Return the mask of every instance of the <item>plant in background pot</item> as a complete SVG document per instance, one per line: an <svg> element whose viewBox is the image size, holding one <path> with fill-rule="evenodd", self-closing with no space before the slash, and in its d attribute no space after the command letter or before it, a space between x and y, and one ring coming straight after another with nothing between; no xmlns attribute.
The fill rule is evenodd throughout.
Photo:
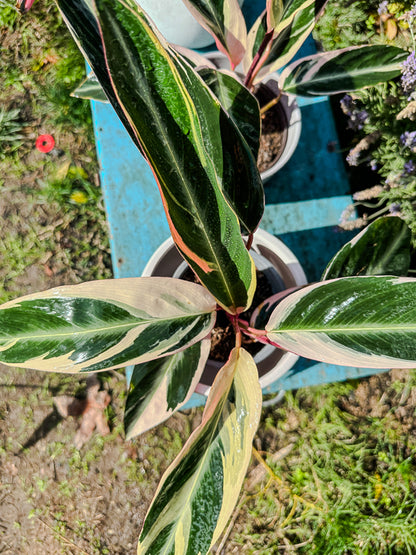
<svg viewBox="0 0 416 555"><path fill-rule="evenodd" d="M264 11L248 32L242 11L237 0L182 0L196 20L212 35L220 52L207 55L214 66L196 53L182 48L178 49L182 56L192 63L217 97L228 114L233 118L242 131L260 166L263 180L268 179L286 163L295 150L300 136L300 112L293 95L311 97L352 91L388 80L400 74L400 63L406 59L407 52L397 47L382 45L350 47L305 57L294 61L295 56L313 29L317 19L327 2L323 0L268 0ZM102 95L95 77L91 76L74 94L78 96L102 100ZM249 92L256 94L261 106L261 123L258 117L257 103ZM242 81L247 93L243 94L241 87L236 87L235 80ZM171 50L176 46L168 45Z"/></svg>
<svg viewBox="0 0 416 555"><path fill-rule="evenodd" d="M121 120L154 172L175 245L196 276L197 283L159 276L99 281L62 287L16 299L0 307L0 363L59 372L95 372L136 364L126 404L125 424L129 438L158 424L182 407L192 393L204 369L210 346L209 336L219 310L223 311L234 330L234 343L211 388L201 422L163 476L140 533L138 553L207 553L220 535L236 503L251 455L251 444L261 416L261 392L256 364L244 346L243 337L325 362L381 368L410 368L416 366L416 280L404 277L362 275L392 268L405 275L408 264L408 234L401 220L385 219L375 236L367 232L341 251L325 272L325 281L296 290L288 290L264 301L248 321L244 314L252 306L257 284L255 265L249 251L264 210L264 194L251 145L253 128L242 126L242 131L193 67L163 39L134 0L58 0L59 8ZM225 75L228 90L240 109L252 94L236 80ZM400 241L394 240L400 230ZM395 264L387 264L394 256Z"/></svg>
<svg viewBox="0 0 416 555"><path fill-rule="evenodd" d="M268 179L286 163L296 148L300 133L300 113L292 95L309 96L330 95L366 87L388 79L397 74L397 67L406 57L403 49L383 46L347 48L305 57L294 61L295 56L313 29L316 21L327 2L323 0L267 0L265 9L248 32L242 12L235 0L214 1L210 0L183 0L195 18L214 38L219 51L228 57L229 67L238 74L248 89L256 94L261 105L262 125L267 132L263 134L259 160L263 180ZM216 58L216 62L221 68L225 67L223 60ZM272 153L266 152L269 147Z"/></svg>

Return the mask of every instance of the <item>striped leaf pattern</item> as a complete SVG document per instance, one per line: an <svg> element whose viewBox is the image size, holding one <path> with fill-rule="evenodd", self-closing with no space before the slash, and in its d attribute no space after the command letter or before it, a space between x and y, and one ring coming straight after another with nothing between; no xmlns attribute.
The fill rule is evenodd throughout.
<svg viewBox="0 0 416 555"><path fill-rule="evenodd" d="M341 93L375 85L381 82L390 80L400 75L401 71L401 63L408 57L408 52L393 46L376 45L352 47L311 56L304 58L289 65L282 73L279 81L282 89L286 92L309 97Z"/></svg>
<svg viewBox="0 0 416 555"><path fill-rule="evenodd" d="M207 31L211 33L216 42L217 48L229 57L232 69L234 69L242 60L246 47L247 32L244 17L239 6L238 0L183 0L185 4L197 20Z"/></svg>
<svg viewBox="0 0 416 555"><path fill-rule="evenodd" d="M173 413L181 408L190 398L200 380L203 371L210 351L210 340L206 339L195 344L182 351L169 356L136 365L133 370L130 390L126 402L124 418L124 426L127 440L144 432L168 419Z"/></svg>
<svg viewBox="0 0 416 555"><path fill-rule="evenodd" d="M217 100L191 66L172 50L150 25L141 9L131 0L119 2L99 0L97 4L97 19L110 75L102 83L105 93L109 87L117 97L116 107L129 122L129 130L153 169L162 197L172 235L180 251L205 285L216 297L221 305L230 312L239 312L250 304L255 286L254 265L244 246L240 233L239 210L225 199L221 189L228 190L224 180L236 179L242 189L261 186L255 160L245 140ZM83 41L83 29L77 27L76 17L70 24L76 27L79 40ZM61 6L76 0L59 0ZM93 48L88 40L84 46Z"/></svg>
<svg viewBox="0 0 416 555"><path fill-rule="evenodd" d="M305 3L305 5L301 11L296 11L290 19L290 23L282 27L274 40L267 58L253 83L258 83L266 76L274 72L279 70L291 61L312 31L314 27L316 19L314 2Z"/></svg>
<svg viewBox="0 0 416 555"><path fill-rule="evenodd" d="M267 24L268 29L275 29L278 25L281 20L284 11L284 7L283 0L266 0L266 4Z"/></svg>
<svg viewBox="0 0 416 555"><path fill-rule="evenodd" d="M39 370L66 372L84 372L106 370L147 361L175 353L203 339L214 326L216 311L215 299L200 285L171 278L158 278L152 277L97 281L78 285L60 287L11 301L0 307L0 363Z"/></svg>
<svg viewBox="0 0 416 555"><path fill-rule="evenodd" d="M200 425L193 433L176 459L165 473L146 517L138 545L138 555L175 554L206 554L217 540L231 515L237 501L251 455L253 437L259 422L261 410L261 391L256 367L251 355L241 349L234 349L228 361L219 373L211 389Z"/></svg>
<svg viewBox="0 0 416 555"><path fill-rule="evenodd" d="M327 280L342 277L365 275L387 275L406 276L410 266L411 238L411 233L409 228L401 218L385 216L377 219L368 226L342 248L331 260L324 272L321 280Z"/></svg>
<svg viewBox="0 0 416 555"><path fill-rule="evenodd" d="M325 362L350 366L374 368L416 368L416 279L388 276L350 277L327 281L312 285L294 293L282 301L272 314L266 328L268 338L283 348L305 357Z"/></svg>
<svg viewBox="0 0 416 555"><path fill-rule="evenodd" d="M278 70L291 61L313 29L317 18L328 0L290 0L285 2L279 19L275 18L273 28L274 32L273 39L265 55L261 60L261 69L254 80L254 84L258 83L267 75ZM248 47L243 63L244 70L247 72L266 34L270 29L271 20L268 10L259 17L248 34Z"/></svg>
<svg viewBox="0 0 416 555"><path fill-rule="evenodd" d="M220 71L207 68L203 68L198 72L215 95L241 132L256 159L258 154L260 138L260 133L261 125L259 104L255 96L231 74ZM250 201L243 202L241 206L248 206L247 214L238 211L240 220L247 230L253 228L253 224L262 218L264 200L263 202L264 191L262 187L252 187L249 191L252 195L256 194L257 199L254 198ZM233 182L235 190L232 197L240 196L246 192L241 190L239 185ZM233 199L233 205L237 205L237 201ZM244 221L249 220L248 226ZM250 222L254 218L253 223ZM260 214L257 212L261 210Z"/></svg>

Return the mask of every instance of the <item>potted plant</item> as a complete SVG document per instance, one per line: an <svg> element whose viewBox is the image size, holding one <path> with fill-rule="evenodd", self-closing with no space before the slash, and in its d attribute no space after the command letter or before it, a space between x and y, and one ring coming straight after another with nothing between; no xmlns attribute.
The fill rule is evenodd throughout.
<svg viewBox="0 0 416 555"><path fill-rule="evenodd" d="M183 48L178 49L182 56L195 65L199 73L240 128L246 132L245 137L261 167L263 182L273 176L289 159L296 148L301 133L300 111L295 101L295 96L313 97L351 91L386 81L400 74L399 66L407 57L408 53L400 48L384 45L349 47L329 52L321 53L293 60L310 34L327 1L306 0L268 1L265 9L248 32L242 11L237 0L229 0L219 3L208 0L182 0L196 20L215 40L219 53L210 53L205 57ZM92 75L77 91L75 95L102 100L102 93L96 78ZM252 96L236 97L233 77L241 81L248 90L258 96L261 106L261 123ZM270 133L273 137L272 155L258 156L261 143L261 155L268 144L259 131L260 126L271 129Z"/></svg>
<svg viewBox="0 0 416 555"><path fill-rule="evenodd" d="M252 304L253 308L270 296L275 295L283 291L307 284L307 279L302 267L293 252L280 240L263 229L258 229L255 234L250 251L261 281L260 288ZM229 321L220 310L217 314L217 321L211 333L211 349L204 371L196 388L197 393L207 395L219 369L227 360L231 341L233 345L234 337ZM277 349L271 345L248 341L247 346L255 361L259 376L259 382L262 389L272 384L294 366L299 357L293 353ZM142 276L172 277L182 279L192 279L192 273L181 255L178 251L172 238L168 238L153 254L143 271ZM242 314L242 318L248 318L250 314Z"/></svg>
<svg viewBox="0 0 416 555"><path fill-rule="evenodd" d="M255 138L249 125L239 129L234 109L243 107L252 94L235 79L225 76L233 110L226 111L197 71L163 39L134 0L59 0L58 4L72 32L91 65L106 94L155 174L174 243L201 283L191 283L173 278L147 277L105 280L58 288L16 299L0 307L0 362L34 369L67 372L94 372L136 364L124 416L128 437L157 425L186 403L202 374L209 351L209 336L219 309L223 310L233 327L235 341L210 390L201 422L162 478L139 537L138 553L207 553L221 533L235 505L251 455L251 443L260 420L261 392L255 362L243 345L243 337L326 362L377 368L413 368L416 364L415 348L416 314L414 306L416 280L391 276L354 275L373 272L373 258L380 255L378 242L368 233L344 248L325 272L325 280L265 301L248 322L241 315L251 306L256 288L255 264L249 252L264 210L263 189L251 146ZM409 247L402 232L400 243L392 241L392 219L385 220L389 233L380 234L386 246L378 266L384 274L387 256ZM406 265L402 256L400 270Z"/></svg>

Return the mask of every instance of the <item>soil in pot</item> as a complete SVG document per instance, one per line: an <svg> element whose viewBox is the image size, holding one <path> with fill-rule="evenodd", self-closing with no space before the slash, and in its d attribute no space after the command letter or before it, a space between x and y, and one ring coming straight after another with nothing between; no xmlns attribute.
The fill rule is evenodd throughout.
<svg viewBox="0 0 416 555"><path fill-rule="evenodd" d="M232 325L224 310L219 310L217 313L216 323L211 333L211 347L209 359L217 362L224 363L228 360L229 355L235 344L235 333ZM257 286L251 307L239 316L243 320L249 322L252 314L261 302L274 294L273 289L266 276L261 271L256 271L257 279ZM243 336L243 346L253 357L258 353L263 346L263 344L253 341L246 336ZM188 281L196 282L197 278L190 268L187 268L181 278Z"/></svg>
<svg viewBox="0 0 416 555"><path fill-rule="evenodd" d="M264 172L275 164L282 154L287 141L288 127L288 123L286 115L279 102L264 113L262 117L261 124L260 146L257 161L257 165L260 172ZM258 100L261 108L276 97L275 93L265 85L261 84L255 92L255 95Z"/></svg>

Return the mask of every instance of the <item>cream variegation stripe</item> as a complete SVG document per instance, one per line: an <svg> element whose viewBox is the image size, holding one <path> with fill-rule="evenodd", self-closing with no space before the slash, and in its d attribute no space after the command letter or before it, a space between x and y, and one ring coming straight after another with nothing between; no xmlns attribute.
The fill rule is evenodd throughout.
<svg viewBox="0 0 416 555"><path fill-rule="evenodd" d="M382 276L366 276L334 279L312 285L291 294L280 303L273 312L266 327L267 337L284 349L305 357L324 362L357 367L380 368L414 368L416 364L416 306L410 301L416 298L416 280L411 278L398 278ZM406 341L406 346L414 347L414 356L410 359L400 358L391 354L395 345L398 340ZM389 299L389 293L393 287L407 284L412 288L402 292L403 300L394 302ZM302 303L302 316L292 328L285 323L286 319L293 320L292 312L296 311L298 303ZM333 300L326 297L327 285L331 286L333 294L333 284L339 284L339 295ZM386 285L385 296L380 299L380 292L373 294L373 288L377 283ZM378 349L384 348L383 354L372 352L367 339L374 339ZM312 309L308 310L307 303L309 294ZM334 315L338 318L336 323L331 322ZM344 338L342 342L336 340L336 336ZM320 298L321 308L315 304ZM343 321L340 315L347 313ZM400 313L400 320L396 313ZM315 317L316 322L310 320ZM319 296L313 292L319 292Z"/></svg>
<svg viewBox="0 0 416 555"><path fill-rule="evenodd" d="M176 459L164 474L146 518L142 534L139 540L138 555L149 553L152 545L161 536L163 531L169 529L169 535L158 553L199 553L205 555L216 540L225 526L236 503L251 455L252 440L259 422L261 407L261 391L259 386L256 366L251 356L243 350L234 349L229 360L219 373L211 389L200 426L195 430ZM207 505L199 511L192 504L208 476L218 489L216 493L221 500L221 507L215 522L206 522ZM203 548L192 543L193 530L202 528L211 535L211 544L205 543ZM228 394L233 385L235 404L228 401ZM194 449L201 449L201 441L207 449L202 453L194 454ZM184 466L191 468L185 480L182 474ZM222 471L211 468L220 461ZM180 479L179 489L174 489L175 479ZM209 503L209 498L205 498L204 503Z"/></svg>
<svg viewBox="0 0 416 555"><path fill-rule="evenodd" d="M298 13L310 7L315 5L315 0L306 0L300 3L295 0L292 2L290 2L290 10L286 9L284 13L280 22L275 30L275 36L277 36L280 32L291 24ZM293 9L293 3L296 6L297 2L299 4L298 6Z"/></svg>
<svg viewBox="0 0 416 555"><path fill-rule="evenodd" d="M141 434L168 419L173 413L187 403L199 382L208 358L211 343L209 338L200 342L200 358L192 380L185 398L173 409L168 406L169 387L172 383L172 375L175 369L176 362L175 357L180 356L187 357L187 350L181 352L181 353L168 358L159 373L158 378L151 391L146 392L146 397L143 401L141 409L141 413L134 425L130 427L126 435L126 439L130 439ZM141 383L137 387L141 389ZM164 359L161 359L162 364Z"/></svg>
<svg viewBox="0 0 416 555"><path fill-rule="evenodd" d="M227 457L223 456L224 478L224 498L217 526L214 532L211 545L215 544L231 516L238 498L251 457L251 445L260 421L262 405L262 393L259 383L257 367L251 355L241 348L239 364L234 379L234 385L239 395L237 402L241 405L229 415L228 424L221 435L224 444L228 453ZM245 451L241 439L244 437Z"/></svg>
<svg viewBox="0 0 416 555"><path fill-rule="evenodd" d="M35 318L36 309L43 318L38 327L36 318L29 331L21 330L14 333L0 330L1 345L0 352L5 354L22 341L26 346L18 356L13 353L13 357L0 356L1 361L6 364L49 371L75 372L118 368L127 364L135 364L177 352L205 338L215 321L216 300L200 285L171 278L153 278L129 278L92 282L78 285L61 287L16 299L1 306L0 311L6 318L10 309L13 327L13 309L22 310L28 305L28 318ZM98 319L92 306L91 318L95 322L78 324L65 304L62 313L45 312L44 308L36 308L36 301L80 299L113 304L126 312L126 322L108 322ZM170 322L174 325L182 324L176 334L156 337L151 349L119 362L113 362L113 357L120 356L138 339L149 326L165 325ZM120 333L120 338L117 343L94 354L83 348L83 341L100 340L107 335L113 336ZM69 339L73 340L76 348L58 356L49 355L59 343ZM30 342L41 343L48 340L50 344L41 355L31 357ZM55 318L54 322L45 327L44 319ZM63 321L61 326L56 317Z"/></svg>
<svg viewBox="0 0 416 555"><path fill-rule="evenodd" d="M216 302L213 296L201 285L173 278L157 277L140 277L136 278L123 278L93 281L75 285L63 286L55 288L42 292L27 295L0 305L0 311L14 306L19 306L22 301L52 298L88 298L111 302L122 308L126 309L134 316L141 317L145 316L156 317L161 314L168 318L180 315L209 312L216 309Z"/></svg>

